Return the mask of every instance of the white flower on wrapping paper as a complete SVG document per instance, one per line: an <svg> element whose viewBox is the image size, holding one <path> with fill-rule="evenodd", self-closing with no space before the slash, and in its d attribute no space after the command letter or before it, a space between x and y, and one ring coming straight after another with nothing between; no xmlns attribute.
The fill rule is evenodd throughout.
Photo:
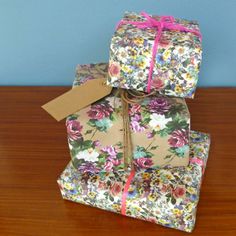
<svg viewBox="0 0 236 236"><path fill-rule="evenodd" d="M125 48L120 48L117 53L117 59L123 63L126 63L128 55L127 49Z"/></svg>
<svg viewBox="0 0 236 236"><path fill-rule="evenodd" d="M86 161L94 162L98 161L98 159L99 153L94 150L95 149L90 148L89 149L79 152L76 156L77 159L84 159Z"/></svg>
<svg viewBox="0 0 236 236"><path fill-rule="evenodd" d="M73 148L73 147L68 141L69 149L72 150Z"/></svg>
<svg viewBox="0 0 236 236"><path fill-rule="evenodd" d="M112 107L113 108L117 108L121 107L122 103L121 105L121 99L118 97L111 96L104 99L109 102L109 103Z"/></svg>
<svg viewBox="0 0 236 236"><path fill-rule="evenodd" d="M170 121L172 121L172 118L166 118L165 115L161 115L155 113L150 115L151 121L150 119L149 125L154 129L152 130L158 131L163 129L166 128L166 124Z"/></svg>

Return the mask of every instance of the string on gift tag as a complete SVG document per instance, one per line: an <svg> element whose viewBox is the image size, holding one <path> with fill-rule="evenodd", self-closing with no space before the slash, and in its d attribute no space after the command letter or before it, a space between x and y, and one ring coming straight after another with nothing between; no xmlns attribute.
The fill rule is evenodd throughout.
<svg viewBox="0 0 236 236"><path fill-rule="evenodd" d="M151 61L150 62L150 67L148 77L147 89L147 93L150 93L151 89L151 84L153 72L155 64L155 60L158 50L159 41L160 41L162 33L164 29L169 30L174 30L182 32L191 33L199 37L200 41L202 38L201 34L198 30L190 29L176 22L175 18L172 16L162 16L161 15L160 20L158 20L150 16L147 13L143 12L140 15L144 17L144 21L139 22L137 21L122 20L118 23L117 28L118 29L121 25L126 24L134 25L135 26L140 29L154 28L156 31L155 39L153 44Z"/></svg>

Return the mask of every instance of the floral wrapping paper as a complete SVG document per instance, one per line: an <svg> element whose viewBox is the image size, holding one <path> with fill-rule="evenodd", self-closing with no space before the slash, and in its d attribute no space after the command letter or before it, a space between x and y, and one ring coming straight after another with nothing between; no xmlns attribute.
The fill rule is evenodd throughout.
<svg viewBox="0 0 236 236"><path fill-rule="evenodd" d="M154 68L152 76L151 87L151 91L157 91L161 94L171 96L193 98L196 87L202 55L201 41L198 37L191 33L169 30L164 30L158 45L158 51L156 55ZM148 81L148 76L152 54L153 45L156 33L156 29L151 28L147 29L140 29L133 25L129 24L122 24L115 32L112 38L110 48L109 75L107 83L111 86L142 91L146 92ZM180 19L175 19L175 22L181 24L189 29L195 30L199 30L199 26L197 22ZM136 13L126 12L122 20L133 21L145 21L144 17ZM153 16L154 19L160 20L159 16Z"/></svg>
<svg viewBox="0 0 236 236"><path fill-rule="evenodd" d="M189 162L189 137L190 121L188 109L184 99L180 98L175 98L151 96L142 100L141 102L133 104L129 104L129 114L131 138L133 147L132 150L133 154L132 161L136 169L158 168L168 166L172 167L177 166L186 166ZM98 172L103 171L107 172L122 171L125 169L124 153L124 135L123 117L121 99L115 92L70 116L66 120L69 147L73 165L82 172ZM102 64L78 65L74 85L77 86L90 79L98 78L107 75L107 64Z"/></svg>
<svg viewBox="0 0 236 236"><path fill-rule="evenodd" d="M126 201L126 215L132 217L156 223L165 226L189 232L193 230L195 224L197 205L199 200L200 188L207 160L210 143L209 135L198 132L191 131L190 156L190 163L188 167L178 167L169 169L159 169L155 170L151 169L143 170L136 173L128 189ZM62 196L65 199L99 208L117 213L121 213L121 200L124 186L127 180L128 173L102 173L96 174L86 173L82 173L74 168L70 162L59 178L58 181Z"/></svg>

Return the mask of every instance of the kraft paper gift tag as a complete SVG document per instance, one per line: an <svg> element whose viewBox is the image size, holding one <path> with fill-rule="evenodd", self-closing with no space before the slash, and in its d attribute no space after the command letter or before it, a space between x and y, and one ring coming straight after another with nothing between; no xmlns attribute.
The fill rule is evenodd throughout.
<svg viewBox="0 0 236 236"><path fill-rule="evenodd" d="M65 118L69 115L74 113L85 107L102 98L111 93L112 87L106 85L106 78L97 78L99 79L90 80L81 85L77 87L72 88L72 89L56 98L42 106L42 108L46 111L54 118L58 121L59 121Z"/></svg>

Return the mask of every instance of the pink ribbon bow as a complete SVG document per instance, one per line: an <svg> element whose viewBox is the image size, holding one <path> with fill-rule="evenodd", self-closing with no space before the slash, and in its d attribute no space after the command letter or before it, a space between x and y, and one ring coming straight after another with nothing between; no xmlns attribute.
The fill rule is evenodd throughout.
<svg viewBox="0 0 236 236"><path fill-rule="evenodd" d="M151 28L155 28L157 31L154 42L152 52L152 57L150 63L150 68L148 77L147 92L150 93L152 76L155 63L155 58L157 53L158 47L159 42L163 31L165 29L170 30L174 30L184 32L189 32L194 34L200 38L200 41L202 38L201 33L197 30L195 30L189 29L182 25L175 22L175 18L172 16L161 16L159 21L153 18L143 11L141 14L147 20L142 22L130 21L122 20L118 23L117 28L118 28L123 24L130 24L135 26L138 28L142 29Z"/></svg>

